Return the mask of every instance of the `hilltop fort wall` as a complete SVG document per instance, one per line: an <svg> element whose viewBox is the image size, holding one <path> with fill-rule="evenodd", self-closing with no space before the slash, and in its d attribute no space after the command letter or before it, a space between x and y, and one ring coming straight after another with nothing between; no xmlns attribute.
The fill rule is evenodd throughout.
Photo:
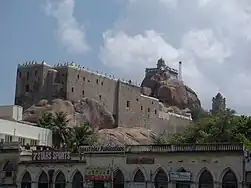
<svg viewBox="0 0 251 188"><path fill-rule="evenodd" d="M141 92L141 87L131 83L131 81L127 82L117 79L113 76L96 73L82 67L82 68L72 63L59 65L52 67L43 62L39 64L35 62L31 62L23 65L19 65L17 71L15 104L22 106L26 109L32 105L43 99L51 100L56 98L60 98L72 101L78 100L84 97L95 99L105 106L113 115L118 126L125 127L132 127L141 126L160 133L166 131L171 133L180 132L190 122L191 118L189 117L165 112L161 110L161 106L159 100L155 98L143 95ZM175 71L173 76L176 76Z"/></svg>

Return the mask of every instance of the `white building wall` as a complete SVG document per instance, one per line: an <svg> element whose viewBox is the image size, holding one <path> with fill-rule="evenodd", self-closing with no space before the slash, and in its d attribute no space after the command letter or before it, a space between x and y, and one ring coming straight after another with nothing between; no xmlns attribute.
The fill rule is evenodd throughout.
<svg viewBox="0 0 251 188"><path fill-rule="evenodd" d="M13 119L17 121L23 120L22 119L23 108L21 106L13 105L8 105L6 106L0 106L0 118L4 118Z"/></svg>
<svg viewBox="0 0 251 188"><path fill-rule="evenodd" d="M51 130L34 126L28 124L12 121L11 121L0 119L0 140L7 142L8 142L11 136L11 142L20 141L20 137L24 139L24 143L21 144L26 144L35 145L33 144L48 146L52 146L52 134Z"/></svg>
<svg viewBox="0 0 251 188"><path fill-rule="evenodd" d="M204 170L208 170L213 177L215 188L221 188L222 179L227 170L231 170L235 175L237 179L238 187L241 188L244 179L243 174L243 153L231 152L220 152L198 152L172 153L164 152L160 154L148 152L133 153L107 154L88 154L81 156L81 161L86 160L86 163L74 163L70 164L62 163L53 163L49 162L42 165L37 166L34 164L25 165L19 164L17 172L17 188L21 187L21 183L24 172L28 171L30 173L32 181L32 188L37 188L37 182L42 171L48 173L48 170L54 170L53 180L54 182L58 172L63 172L66 179L66 188L72 188L72 182L75 173L79 171L83 177L87 174L87 167L99 167L110 168L114 171L121 170L124 176L124 188L154 188L153 184L155 177L160 169L163 169L169 179L168 184L168 188L176 188L176 182L170 179L170 175L175 172L178 172L181 167L185 169L186 171L191 173L191 182L188 180L185 181L190 184L192 188L199 188L199 178ZM135 158L139 157L154 158L155 160L154 164L127 164L126 162L128 157ZM138 170L142 171L147 183L145 184L139 184L134 182L134 177ZM31 156L22 156L20 160L22 161L27 160L31 160ZM75 156L72 160L79 160L79 156Z"/></svg>

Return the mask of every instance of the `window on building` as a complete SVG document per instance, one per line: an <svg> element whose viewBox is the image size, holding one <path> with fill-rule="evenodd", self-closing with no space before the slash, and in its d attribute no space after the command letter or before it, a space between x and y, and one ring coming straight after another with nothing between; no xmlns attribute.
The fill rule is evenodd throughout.
<svg viewBox="0 0 251 188"><path fill-rule="evenodd" d="M137 99L136 97L136 101L139 101L138 97Z"/></svg>
<svg viewBox="0 0 251 188"><path fill-rule="evenodd" d="M19 137L18 140L20 144L21 142L21 145L25 145L25 138Z"/></svg>
<svg viewBox="0 0 251 188"><path fill-rule="evenodd" d="M98 79L96 79L96 84L98 84Z"/></svg>
<svg viewBox="0 0 251 188"><path fill-rule="evenodd" d="M127 100L126 107L130 107L130 101L128 101Z"/></svg>
<svg viewBox="0 0 251 188"><path fill-rule="evenodd" d="M83 97L85 93L83 89L82 91L82 95Z"/></svg>
<svg viewBox="0 0 251 188"><path fill-rule="evenodd" d="M79 78L79 73L77 76L78 80Z"/></svg>
<svg viewBox="0 0 251 188"><path fill-rule="evenodd" d="M141 110L143 110L143 106L141 106Z"/></svg>
<svg viewBox="0 0 251 188"><path fill-rule="evenodd" d="M27 72L27 80L29 80L29 72Z"/></svg>
<svg viewBox="0 0 251 188"><path fill-rule="evenodd" d="M7 161L4 165L3 167L3 171L5 171L6 178L7 177L12 177L12 173L14 170L14 166L12 162L11 161Z"/></svg>
<svg viewBox="0 0 251 188"><path fill-rule="evenodd" d="M74 87L72 87L72 92L74 92Z"/></svg>
<svg viewBox="0 0 251 188"><path fill-rule="evenodd" d="M100 94L99 96L99 100L101 100L102 96Z"/></svg>
<svg viewBox="0 0 251 188"><path fill-rule="evenodd" d="M154 102L151 103L154 104Z"/></svg>
<svg viewBox="0 0 251 188"><path fill-rule="evenodd" d="M19 70L18 73L19 78L23 77L22 76L22 74Z"/></svg>
<svg viewBox="0 0 251 188"><path fill-rule="evenodd" d="M5 135L5 142L12 142L13 138L13 137L9 135Z"/></svg>
<svg viewBox="0 0 251 188"><path fill-rule="evenodd" d="M83 81L85 81L85 77L83 77Z"/></svg>
<svg viewBox="0 0 251 188"><path fill-rule="evenodd" d="M150 112L150 108L148 108L148 112Z"/></svg>
<svg viewBox="0 0 251 188"><path fill-rule="evenodd" d="M101 82L102 87L103 86L103 82Z"/></svg>
<svg viewBox="0 0 251 188"><path fill-rule="evenodd" d="M87 81L90 82L90 80Z"/></svg>
<svg viewBox="0 0 251 188"><path fill-rule="evenodd" d="M157 114L157 110L155 108L155 114Z"/></svg>
<svg viewBox="0 0 251 188"><path fill-rule="evenodd" d="M28 83L25 87L25 91L28 92L30 92L30 88Z"/></svg>
<svg viewBox="0 0 251 188"><path fill-rule="evenodd" d="M37 76L38 71L36 69L35 72L35 76Z"/></svg>
<svg viewBox="0 0 251 188"><path fill-rule="evenodd" d="M30 145L34 145L32 146L37 145L38 145L38 141L36 140L30 140Z"/></svg>

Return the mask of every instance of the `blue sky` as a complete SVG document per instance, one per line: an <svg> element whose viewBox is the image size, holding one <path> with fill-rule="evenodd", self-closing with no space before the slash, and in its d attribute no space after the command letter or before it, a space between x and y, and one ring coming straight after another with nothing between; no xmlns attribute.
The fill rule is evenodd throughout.
<svg viewBox="0 0 251 188"><path fill-rule="evenodd" d="M183 0L48 0L21 0L17 1L5 0L0 2L0 55L2 61L0 71L0 104L13 104L15 89L15 78L17 63L34 60L39 61L45 60L48 64L55 64L66 61L73 61L91 69L113 74L118 77L140 81L144 75L144 68L149 67L154 67L158 58L163 57L171 67L177 68L179 60L183 60L183 79L186 84L195 90L202 102L204 108L209 109L212 97L219 91L227 98L227 105L240 113L251 114L251 105L249 104L251 93L250 73L251 69L250 57L251 41L251 0L195 0L191 1Z"/></svg>
<svg viewBox="0 0 251 188"><path fill-rule="evenodd" d="M60 46L58 41L55 36L55 32L57 29L56 19L46 15L45 10L48 1L21 0L23 1L0 1L0 23L1 27L0 34L0 39L1 43L0 50L0 56L2 60L0 72L0 83L2 90L0 93L0 104L12 104L14 99L15 85L15 76L18 63L31 60L35 60L39 61L44 60L50 64L57 63L61 61L70 61L72 60L93 69L100 69L106 71L106 67L99 61L97 53L99 52L100 45L102 42L102 32L111 27L119 12L122 4L111 1L102 1L98 0L84 1L76 1L74 15L79 23L86 26L84 29L88 43L90 43L92 48L89 52L81 54L76 54L66 53L64 48Z"/></svg>

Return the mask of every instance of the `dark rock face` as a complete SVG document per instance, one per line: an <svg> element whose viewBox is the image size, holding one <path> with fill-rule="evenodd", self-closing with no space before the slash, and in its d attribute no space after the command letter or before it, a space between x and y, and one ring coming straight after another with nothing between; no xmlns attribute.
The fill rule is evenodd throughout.
<svg viewBox="0 0 251 188"><path fill-rule="evenodd" d="M159 99L164 105L168 107L171 106L175 106L179 108L180 109L185 109L187 108L191 110L195 108L200 108L201 106L200 100L198 98L195 92L190 88L182 83L180 80L172 78L166 73L165 72L161 72L155 74L151 76L145 77L141 85L143 89L144 88L150 88L150 90L144 89L144 91L150 91L151 89L151 93L149 96L155 97ZM148 92L144 92L145 95Z"/></svg>

